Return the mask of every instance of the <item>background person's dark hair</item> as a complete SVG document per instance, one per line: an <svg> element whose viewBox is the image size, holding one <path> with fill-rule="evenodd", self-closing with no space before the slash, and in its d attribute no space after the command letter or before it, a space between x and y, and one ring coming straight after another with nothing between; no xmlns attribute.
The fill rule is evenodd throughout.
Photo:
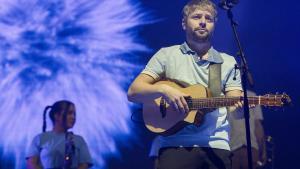
<svg viewBox="0 0 300 169"><path fill-rule="evenodd" d="M75 106L74 103L71 102L67 100L56 101L52 106L46 106L43 113L43 132L47 131L46 130L46 125L47 127L46 120L46 115L49 109L50 109L49 116L53 124L55 124L55 117L54 119L55 114L58 114L63 113L64 117L64 121L65 121L66 115L70 107L71 106Z"/></svg>

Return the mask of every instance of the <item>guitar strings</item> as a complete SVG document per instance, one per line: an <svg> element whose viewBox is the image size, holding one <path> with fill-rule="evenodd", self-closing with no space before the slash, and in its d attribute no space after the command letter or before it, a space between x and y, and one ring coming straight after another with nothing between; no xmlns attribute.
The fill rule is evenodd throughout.
<svg viewBox="0 0 300 169"><path fill-rule="evenodd" d="M211 98L194 98L188 99L186 100L189 105L193 108L210 108L214 107L214 108L222 106L230 106L238 102L243 100L243 97L215 97ZM280 105L280 101L279 103L277 102L281 100L280 97L274 97L266 96L268 97L262 96L250 96L252 97L248 97L249 104L257 104L259 103L263 105L265 104L268 105Z"/></svg>

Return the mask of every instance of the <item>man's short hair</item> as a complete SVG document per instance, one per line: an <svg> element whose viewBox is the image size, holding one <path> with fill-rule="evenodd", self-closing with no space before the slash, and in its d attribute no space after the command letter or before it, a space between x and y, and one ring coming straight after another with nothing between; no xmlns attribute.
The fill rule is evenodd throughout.
<svg viewBox="0 0 300 169"><path fill-rule="evenodd" d="M217 16L217 12L216 5L210 0L190 0L184 7L182 11L183 17L184 19L191 13L197 9L202 9L207 10L212 13L213 16L216 20Z"/></svg>

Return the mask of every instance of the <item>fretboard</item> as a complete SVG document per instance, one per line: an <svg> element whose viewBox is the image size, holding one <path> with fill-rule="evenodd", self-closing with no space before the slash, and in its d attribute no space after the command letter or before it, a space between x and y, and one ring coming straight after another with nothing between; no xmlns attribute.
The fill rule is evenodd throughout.
<svg viewBox="0 0 300 169"><path fill-rule="evenodd" d="M187 103L188 103L190 109L194 110L206 108L216 108L223 107L232 106L239 101L243 101L243 97L214 97L212 98L195 98L187 99ZM274 102L275 100L276 102L276 97L272 97L256 96L250 96L252 97L248 97L248 103L254 105L260 105L273 106Z"/></svg>

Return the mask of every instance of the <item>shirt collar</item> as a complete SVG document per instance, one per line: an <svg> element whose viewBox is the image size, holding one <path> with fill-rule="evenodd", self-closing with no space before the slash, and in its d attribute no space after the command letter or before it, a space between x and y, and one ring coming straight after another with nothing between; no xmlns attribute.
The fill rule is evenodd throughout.
<svg viewBox="0 0 300 169"><path fill-rule="evenodd" d="M210 62L219 63L223 63L223 58L222 60L221 54L212 47L211 47L208 52L208 57L207 61ZM182 45L181 43L180 49L183 54L190 54L194 55L197 53L191 49L185 41Z"/></svg>

